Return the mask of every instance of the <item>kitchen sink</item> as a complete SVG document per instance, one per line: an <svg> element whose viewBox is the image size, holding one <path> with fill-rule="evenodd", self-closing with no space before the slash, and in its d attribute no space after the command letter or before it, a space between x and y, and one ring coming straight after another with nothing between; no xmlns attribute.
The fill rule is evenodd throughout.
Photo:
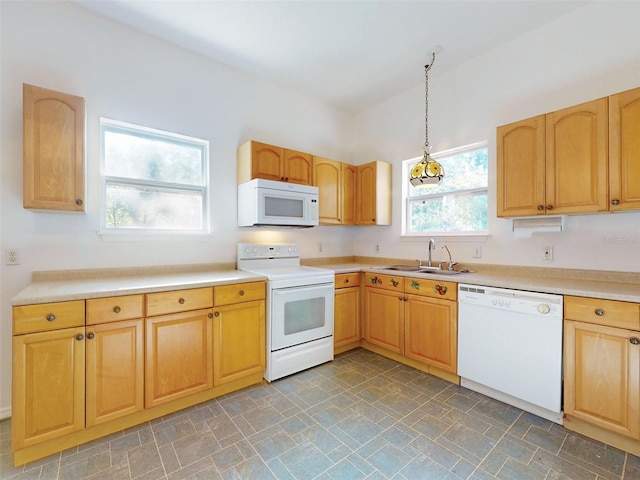
<svg viewBox="0 0 640 480"><path fill-rule="evenodd" d="M445 270L437 267L433 267L423 266L421 267L413 265L394 265L392 266L385 266L377 267L378 269L383 270L399 271L421 273L433 274L446 275L455 275L463 273L471 273L467 271L459 271Z"/></svg>

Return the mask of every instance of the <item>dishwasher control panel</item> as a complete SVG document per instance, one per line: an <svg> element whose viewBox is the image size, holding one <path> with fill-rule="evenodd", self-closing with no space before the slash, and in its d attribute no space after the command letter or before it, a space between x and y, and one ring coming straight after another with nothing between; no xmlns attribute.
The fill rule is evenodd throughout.
<svg viewBox="0 0 640 480"><path fill-rule="evenodd" d="M476 306L527 314L537 316L546 316L562 318L563 310L563 299L562 295L551 294L536 292L480 286L464 284L459 284L458 289L458 302Z"/></svg>

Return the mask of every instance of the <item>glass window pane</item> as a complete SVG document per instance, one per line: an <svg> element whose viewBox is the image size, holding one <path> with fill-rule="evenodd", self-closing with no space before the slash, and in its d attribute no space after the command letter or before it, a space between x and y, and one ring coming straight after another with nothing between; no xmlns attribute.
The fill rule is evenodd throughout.
<svg viewBox="0 0 640 480"><path fill-rule="evenodd" d="M138 135L131 132L106 129L104 133L105 165L105 175L112 176L196 185L203 185L203 150L201 146L178 141L174 142L142 134Z"/></svg>
<svg viewBox="0 0 640 480"><path fill-rule="evenodd" d="M106 226L118 228L135 228L181 230L202 230L203 202L202 193L198 191L177 190L173 191L157 188L112 184L107 183L106 188Z"/></svg>
<svg viewBox="0 0 640 480"><path fill-rule="evenodd" d="M487 194L481 195L466 195L462 196L450 195L440 196L427 200L410 202L410 218L409 233L431 232L462 232L483 231L487 229Z"/></svg>

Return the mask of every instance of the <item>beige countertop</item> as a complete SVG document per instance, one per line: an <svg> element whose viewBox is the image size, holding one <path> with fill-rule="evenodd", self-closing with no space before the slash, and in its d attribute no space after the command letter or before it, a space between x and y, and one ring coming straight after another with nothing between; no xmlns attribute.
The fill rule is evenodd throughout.
<svg viewBox="0 0 640 480"><path fill-rule="evenodd" d="M62 272L34 272L34 281L11 300L14 306L126 295L215 286L254 281L266 280L266 277L253 273L236 270L225 266L211 266L210 268L199 266L182 270L169 268L165 269L153 268L129 269L85 270Z"/></svg>
<svg viewBox="0 0 640 480"><path fill-rule="evenodd" d="M635 274L608 272L571 271L548 270L544 272L534 268L506 268L502 271L484 271L480 270L472 273L462 273L458 275L439 275L435 273L422 274L415 272L392 271L381 269L379 264L349 262L329 264L314 264L314 266L330 269L337 273L347 273L360 271L407 277L430 278L436 280L530 291L606 299L634 302L640 302L640 283L636 283ZM599 277L603 279L596 280L592 277ZM474 269L469 264L467 268ZM575 278L580 276L585 278Z"/></svg>

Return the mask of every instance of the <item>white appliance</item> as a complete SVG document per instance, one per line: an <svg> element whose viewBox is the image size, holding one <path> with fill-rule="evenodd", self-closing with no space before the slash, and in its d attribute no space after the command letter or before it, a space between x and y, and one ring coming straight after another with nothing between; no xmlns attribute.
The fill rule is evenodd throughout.
<svg viewBox="0 0 640 480"><path fill-rule="evenodd" d="M458 374L461 378L461 385L560 424L563 424L562 402L562 368L563 296L557 295L471 285L458 284Z"/></svg>
<svg viewBox="0 0 640 480"><path fill-rule="evenodd" d="M239 270L250 271L267 277L266 322L266 350L267 356L264 377L269 382L323 363L333 360L334 302L334 272L330 270L300 265L300 253L299 246L295 244L259 244L239 243L238 247L237 266Z"/></svg>
<svg viewBox="0 0 640 480"><path fill-rule="evenodd" d="M318 198L318 187L285 182L274 181L262 179L255 179L238 185L238 226L271 226L312 227L318 225L319 221Z"/></svg>

